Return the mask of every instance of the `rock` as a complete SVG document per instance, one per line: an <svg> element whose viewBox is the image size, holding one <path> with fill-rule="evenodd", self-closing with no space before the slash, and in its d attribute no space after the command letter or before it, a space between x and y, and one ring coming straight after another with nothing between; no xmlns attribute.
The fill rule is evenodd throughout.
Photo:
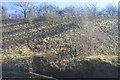
<svg viewBox="0 0 120 80"><path fill-rule="evenodd" d="M18 50L17 52L18 54L22 54L22 51Z"/></svg>

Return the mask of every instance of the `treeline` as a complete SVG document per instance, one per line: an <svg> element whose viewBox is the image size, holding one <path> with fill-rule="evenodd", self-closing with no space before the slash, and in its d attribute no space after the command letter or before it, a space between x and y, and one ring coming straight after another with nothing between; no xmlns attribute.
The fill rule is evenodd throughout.
<svg viewBox="0 0 120 80"><path fill-rule="evenodd" d="M41 18L42 16L42 19L49 19L53 18L51 19L62 17L76 17L87 16L88 18L91 17L89 18L93 17L91 18L96 17L106 17L117 16L118 14L117 6L115 6L111 4L106 5L106 7L101 9L102 8L100 8L95 4L94 3L87 5L84 7L80 6L82 7L79 6L79 7L72 6L66 7L63 9L59 9L61 8L55 5L49 4L40 5L36 5L36 3L26 2L15 2L11 4L15 6L13 14L12 12L10 13L9 9L6 9L8 8L4 5L1 5L0 7L1 11L0 9L1 14L0 12L2 19L2 20L9 19L23 19L31 21L35 19Z"/></svg>

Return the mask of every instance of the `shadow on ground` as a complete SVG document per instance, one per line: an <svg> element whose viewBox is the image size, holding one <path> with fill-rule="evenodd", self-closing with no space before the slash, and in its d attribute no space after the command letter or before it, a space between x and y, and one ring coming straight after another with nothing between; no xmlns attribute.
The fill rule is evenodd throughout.
<svg viewBox="0 0 120 80"><path fill-rule="evenodd" d="M9 59L3 60L2 65L2 78L29 78L30 75L28 74L29 70L27 62L29 59L27 58L20 58L22 59L18 59L12 60L14 59Z"/></svg>
<svg viewBox="0 0 120 80"><path fill-rule="evenodd" d="M94 60L86 61L88 60L77 61L73 60L75 61L69 61L71 62L64 64L66 63L61 63L55 64L59 67L51 67L51 64L49 62L50 60L45 59L42 57L43 58L37 57L36 56L33 60L33 65L34 65L33 67L35 72L37 73L46 75L55 77L56 78L117 78L118 76L118 70L117 66L115 66L111 64L104 62L103 62L100 60ZM64 67L65 66L67 67Z"/></svg>
<svg viewBox="0 0 120 80"><path fill-rule="evenodd" d="M3 75L2 73L3 78L28 78L32 75L30 74L29 73L29 68L31 67L34 73L40 74L48 76L51 76L55 78L117 78L118 76L118 67L105 62L103 62L99 60L94 60L86 61L88 60L76 61L72 61L66 64L63 64L67 66L65 68L62 64L64 63L59 63L56 65L60 67L57 67L51 66L50 61L51 63L51 61L43 57L37 57L39 56L35 57L34 56L32 66L29 65L27 61L31 60L28 58L24 58L13 60L9 60L11 59L4 61L3 62L2 69ZM35 77L38 78L40 78L40 76ZM73 65L74 64L76 65Z"/></svg>

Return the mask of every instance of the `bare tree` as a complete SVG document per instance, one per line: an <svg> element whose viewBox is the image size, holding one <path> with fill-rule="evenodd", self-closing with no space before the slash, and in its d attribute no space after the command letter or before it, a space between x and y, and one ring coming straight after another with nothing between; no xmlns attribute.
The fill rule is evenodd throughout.
<svg viewBox="0 0 120 80"><path fill-rule="evenodd" d="M76 13L75 8L74 6L71 6L64 9L64 10L67 16L70 17L75 16L75 11Z"/></svg>
<svg viewBox="0 0 120 80"><path fill-rule="evenodd" d="M43 13L43 17L47 20L58 18L57 11L58 13L59 9L57 6L53 5L44 5L42 8L41 13Z"/></svg>
<svg viewBox="0 0 120 80"><path fill-rule="evenodd" d="M56 14L56 13L59 9L57 6L53 5L44 5L43 8L42 8L44 13L52 13Z"/></svg>
<svg viewBox="0 0 120 80"><path fill-rule="evenodd" d="M27 18L28 13L33 6L30 2L18 2L13 5L17 6L17 11L20 11L23 15L25 20L25 18Z"/></svg>
<svg viewBox="0 0 120 80"><path fill-rule="evenodd" d="M36 17L41 17L44 12L43 11L43 6L39 5L40 6L35 6L36 9L35 12Z"/></svg>
<svg viewBox="0 0 120 80"><path fill-rule="evenodd" d="M28 13L27 21L28 20L30 22L32 22L34 19L35 18L34 11L32 8Z"/></svg>
<svg viewBox="0 0 120 80"><path fill-rule="evenodd" d="M97 16L98 10L98 8L96 4L94 3L92 4L90 4L89 10L90 10L93 16Z"/></svg>
<svg viewBox="0 0 120 80"><path fill-rule="evenodd" d="M58 13L58 15L62 17L63 16L65 16L65 11L64 10L60 10L56 13Z"/></svg>
<svg viewBox="0 0 120 80"><path fill-rule="evenodd" d="M109 16L113 16L117 15L117 7L111 4L108 4L106 7L106 12L108 15Z"/></svg>
<svg viewBox="0 0 120 80"><path fill-rule="evenodd" d="M0 6L0 10L1 14L0 12L2 20L6 19L7 17L7 8L5 6L1 5Z"/></svg>

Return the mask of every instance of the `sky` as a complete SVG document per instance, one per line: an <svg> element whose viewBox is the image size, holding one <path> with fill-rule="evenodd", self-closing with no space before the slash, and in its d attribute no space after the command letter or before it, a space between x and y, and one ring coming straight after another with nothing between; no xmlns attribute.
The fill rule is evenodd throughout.
<svg viewBox="0 0 120 80"><path fill-rule="evenodd" d="M71 1L64 1L66 2L63 1L59 2L58 0L58 2L56 1L51 2L53 1L47 1L49 2L45 1L46 2L50 4L54 4L62 8L67 7L72 5L75 6L80 6L86 4L94 3L99 7L103 8L108 4L112 4L117 6L118 4L118 0L114 0L113 2L109 0L101 1L102 2L96 1L77 1L73 0L73 2ZM12 4L9 2L13 2L15 1L10 0L12 1L8 2L10 1L6 1L2 2L2 4L8 7L12 6L10 5ZM38 1L40 3L44 3L44 1ZM35 1L36 3L37 1L37 0Z"/></svg>
<svg viewBox="0 0 120 80"><path fill-rule="evenodd" d="M56 5L62 9L66 7L68 7L72 5L73 6L77 6L75 7L79 6L77 7L81 6L92 3L96 4L98 7L98 8L102 8L107 7L105 6L109 4L116 5L117 7L119 0L1 0L0 2L2 2L2 4L6 6L8 9L12 11L12 8L15 7L11 5L11 2L26 2L24 1L31 2L36 2L42 4L46 2L50 4L52 4Z"/></svg>
<svg viewBox="0 0 120 80"><path fill-rule="evenodd" d="M118 2L120 0L0 0L2 2L12 2L10 1L15 2L23 2L27 1L32 2L30 1L35 2Z"/></svg>

